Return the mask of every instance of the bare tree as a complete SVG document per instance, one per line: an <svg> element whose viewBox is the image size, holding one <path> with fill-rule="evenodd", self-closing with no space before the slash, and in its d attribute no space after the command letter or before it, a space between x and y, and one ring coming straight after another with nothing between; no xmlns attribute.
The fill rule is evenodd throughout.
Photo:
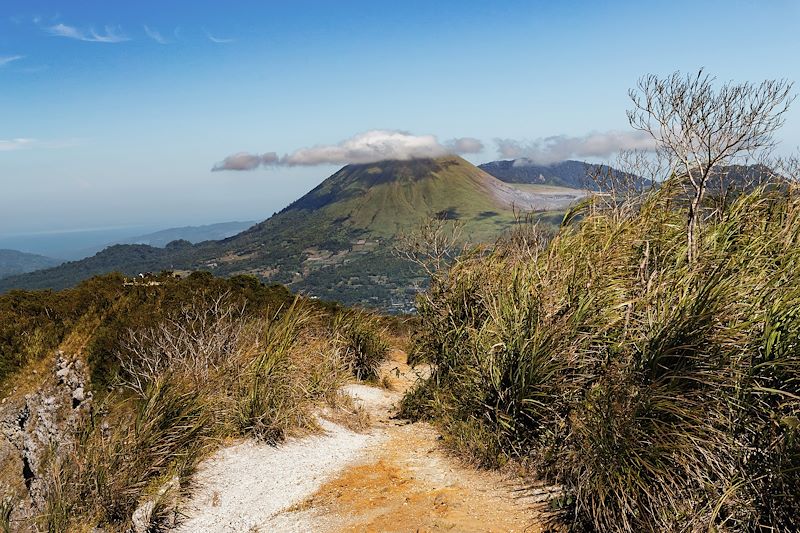
<svg viewBox="0 0 800 533"><path fill-rule="evenodd" d="M419 225L409 232L400 234L393 248L393 254L398 257L409 261L420 266L431 279L440 272L462 253L465 245L462 237L464 224L458 220L450 220L440 217L434 217L420 221Z"/></svg>
<svg viewBox="0 0 800 533"><path fill-rule="evenodd" d="M612 165L587 165L587 189L598 191L593 196L591 207L593 211L597 209L613 213L614 216L627 217L635 213L645 196L655 188L657 183L666 173L664 152L656 149L655 153L642 150L621 150Z"/></svg>
<svg viewBox="0 0 800 533"><path fill-rule="evenodd" d="M697 253L697 243L702 204L710 178L721 168L734 162L771 149L776 145L772 134L784 123L784 115L793 100L792 83L785 80L768 80L758 84L745 83L741 84L726 83L715 89L716 80L701 69L697 74L684 76L677 72L665 78L649 75L640 79L636 88L628 92L635 108L627 112L630 124L636 129L649 133L670 159L671 175L689 181L690 197L687 221L688 261L693 262Z"/></svg>

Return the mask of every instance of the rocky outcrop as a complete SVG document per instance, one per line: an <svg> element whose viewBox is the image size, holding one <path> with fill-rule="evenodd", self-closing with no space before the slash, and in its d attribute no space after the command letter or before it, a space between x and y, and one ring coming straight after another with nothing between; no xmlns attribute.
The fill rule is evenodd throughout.
<svg viewBox="0 0 800 533"><path fill-rule="evenodd" d="M180 492L180 477L175 475L163 484L153 496L143 501L135 510L132 515L129 533L147 533L156 529L160 531L165 529L169 530L175 527L179 516L178 507Z"/></svg>
<svg viewBox="0 0 800 533"><path fill-rule="evenodd" d="M23 490L14 490L20 501L12 515L12 519L22 522L42 509L45 497L45 477L49 462L66 453L74 446L76 432L92 408L92 394L88 389L88 370L84 362L78 357L70 357L58 350L55 355L51 373L45 376L36 391L18 398L11 397L0 407L0 465L6 472L6 487L0 487L5 490L18 488Z"/></svg>

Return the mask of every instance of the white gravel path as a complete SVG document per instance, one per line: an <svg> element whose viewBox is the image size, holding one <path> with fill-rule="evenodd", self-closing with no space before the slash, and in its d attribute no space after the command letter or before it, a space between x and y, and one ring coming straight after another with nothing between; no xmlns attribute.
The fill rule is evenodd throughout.
<svg viewBox="0 0 800 533"><path fill-rule="evenodd" d="M398 393L393 393L383 389L361 384L348 384L341 389L355 399L355 401L371 412L383 410L387 410L397 401L400 396Z"/></svg>
<svg viewBox="0 0 800 533"><path fill-rule="evenodd" d="M321 419L320 424L326 432L321 435L292 440L276 447L249 441L222 449L201 464L195 479L197 485L192 498L184 510L188 517L176 530L182 533L209 532L237 532L260 531L303 532L310 531L311 525L302 513L291 513L292 518L278 514L283 510L303 501L348 464L361 458L369 448L386 439L385 433L359 434Z"/></svg>

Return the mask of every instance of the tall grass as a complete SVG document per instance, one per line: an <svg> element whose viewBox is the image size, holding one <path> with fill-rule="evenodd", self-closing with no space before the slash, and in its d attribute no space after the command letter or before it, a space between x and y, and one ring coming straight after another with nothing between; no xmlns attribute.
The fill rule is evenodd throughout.
<svg viewBox="0 0 800 533"><path fill-rule="evenodd" d="M337 312L332 321L332 331L333 337L341 348L350 369L356 378L364 380L377 379L380 364L386 359L389 348L386 329L378 316L363 310L348 310Z"/></svg>
<svg viewBox="0 0 800 533"><path fill-rule="evenodd" d="M5 533L9 533L12 531L11 526L12 525L11 516L15 503L13 496L8 495L0 499L0 532Z"/></svg>
<svg viewBox="0 0 800 533"><path fill-rule="evenodd" d="M121 368L119 392L109 395L87 424L74 448L55 452L46 470L52 475L46 489L46 508L38 526L49 531L67 531L98 525L110 530L127 530L134 510L147 503L152 510L147 518L153 531L175 522L177 500L200 459L229 437L250 436L275 444L292 432L315 428L314 405L329 400L347 378L347 367L337 346L320 331L324 319L299 302L261 317L251 317L224 297L188 304L156 326L134 330L118 355Z"/></svg>
<svg viewBox="0 0 800 533"><path fill-rule="evenodd" d="M797 530L800 526L800 265L800 201L794 188L763 189L737 197L726 209L711 213L701 236L697 263L686 263L685 213L679 192L669 183L625 209L602 210L590 200L568 215L562 231L549 242L517 234L488 252L467 254L434 280L429 293L419 301L420 332L416 340L418 353L433 364L432 378L405 397L404 412L438 420L450 445L482 465L496 466L510 459L526 462L540 478L564 488L563 497L551 502L551 517L575 531Z"/></svg>

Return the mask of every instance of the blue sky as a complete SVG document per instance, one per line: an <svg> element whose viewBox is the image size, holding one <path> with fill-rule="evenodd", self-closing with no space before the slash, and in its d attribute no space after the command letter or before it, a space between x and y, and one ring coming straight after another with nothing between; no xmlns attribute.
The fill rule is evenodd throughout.
<svg viewBox="0 0 800 533"><path fill-rule="evenodd" d="M479 140L484 148L464 155L477 163L500 158L495 138L525 142L560 135L581 139L592 133L626 132L627 91L642 74L705 69L722 80L757 81L772 77L800 81L800 1L547 2L405 1L160 2L3 0L0 6L0 235L68 229L128 226L168 226L266 218L337 170L334 161L314 166L263 165L251 171L210 171L228 156L240 152L284 156L306 146L333 145L374 130L403 131L418 136L433 135L441 146L463 138ZM795 104L780 135L784 153L800 147L800 104Z"/></svg>

